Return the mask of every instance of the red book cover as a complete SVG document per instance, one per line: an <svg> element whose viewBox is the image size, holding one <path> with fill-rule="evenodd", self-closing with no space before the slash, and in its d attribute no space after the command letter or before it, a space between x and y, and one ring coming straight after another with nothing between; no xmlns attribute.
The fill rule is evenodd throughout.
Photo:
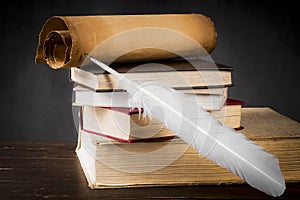
<svg viewBox="0 0 300 200"><path fill-rule="evenodd" d="M98 135L104 137L105 137L122 142L132 143L135 142L142 142L160 140L165 140L173 138L177 136L169 136L157 138L153 138L139 139L126 140L101 133L96 132L84 129L83 125L82 114L82 110L80 110L80 126L81 130L82 130L89 133ZM128 108L114 107L106 107L106 109L108 109L124 113L129 114L127 115L138 114L139 112L139 110L136 108L132 109ZM244 105L245 103L244 101L228 98L227 99L224 105ZM237 131L244 129L242 126L234 129ZM142 110L140 111L142 112L144 111Z"/></svg>
<svg viewBox="0 0 300 200"><path fill-rule="evenodd" d="M243 101L235 99L227 98L226 103L225 101L225 105L243 105L246 103Z"/></svg>
<svg viewBox="0 0 300 200"><path fill-rule="evenodd" d="M116 137L102 133L97 132L85 129L83 125L82 112L82 107L80 110L79 124L79 128L84 131L88 133L97 135L111 139L121 142L131 143L136 142L143 142L152 141L165 140L172 139L176 137L174 134L174 136L170 136L154 138L150 138L134 139L128 140ZM111 107L107 109L115 110L116 109L117 111L126 113L130 114L130 109L126 108L111 108ZM138 113L138 109L137 109L133 111L136 113Z"/></svg>

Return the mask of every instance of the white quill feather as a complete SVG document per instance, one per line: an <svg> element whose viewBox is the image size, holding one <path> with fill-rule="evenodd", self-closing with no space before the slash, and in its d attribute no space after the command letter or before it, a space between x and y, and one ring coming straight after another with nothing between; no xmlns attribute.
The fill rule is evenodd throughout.
<svg viewBox="0 0 300 200"><path fill-rule="evenodd" d="M199 105L194 103L191 98L173 89L166 87L155 82L137 83L123 76L108 66L96 59L86 54L87 58L105 70L119 78L122 83L122 87L130 93L130 106L144 109L143 115L156 118L166 125L172 131L179 136L182 140L191 145L201 154L219 165L224 167L231 172L239 176L251 186L272 196L281 196L285 190L285 182L278 163L278 158L267 152L263 148L247 138L242 134L229 127L222 125L218 120L213 117Z"/></svg>

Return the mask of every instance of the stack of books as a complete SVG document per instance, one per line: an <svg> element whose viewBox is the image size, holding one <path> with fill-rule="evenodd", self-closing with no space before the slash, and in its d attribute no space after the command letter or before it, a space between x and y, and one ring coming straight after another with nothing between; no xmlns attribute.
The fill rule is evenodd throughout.
<svg viewBox="0 0 300 200"><path fill-rule="evenodd" d="M118 80L112 75L105 72L97 66L91 65L70 69L70 78L74 83L74 91L73 106L80 106L80 116L78 146L76 151L88 181L91 188L147 186L154 185L174 185L217 182L220 170L216 170L219 166L204 158L199 159L199 154L185 143L159 121L155 119L144 118L140 116L139 109L128 107L128 93L118 86ZM127 77L137 81L154 81L168 86L188 95L195 95L198 103L222 123L238 130L242 129L241 122L242 106L245 102L228 97L228 89L233 86L232 79L233 68L226 65L213 63L199 59L175 59L157 61L149 63L144 62L120 64L112 64L114 69ZM223 177L236 177L225 169L221 170ZM218 176L213 172L218 171Z"/></svg>
<svg viewBox="0 0 300 200"><path fill-rule="evenodd" d="M73 105L80 109L79 129L77 154L89 182L90 188L113 187L123 187L153 185L186 184L205 182L210 183L219 178L220 174L214 174L214 169L220 167L204 158L199 159L199 154L180 139L162 123L155 119L141 117L140 110L130 107L128 103L129 94L120 87L120 80L85 59L85 52L105 63L109 63L111 67L129 79L139 82L156 82L176 90L189 96L223 124L236 129L241 129L241 109L244 102L229 98L228 89L233 86L232 79L233 67L209 61L209 55L216 46L216 33L214 23L209 17L199 14L163 14L161 15L127 15L105 16L54 16L47 20L40 33L36 57L36 63L47 63L52 69L70 68L70 80L74 82L74 100ZM223 169L224 177L232 174Z"/></svg>
<svg viewBox="0 0 300 200"><path fill-rule="evenodd" d="M208 61L207 53L211 53L215 47L217 35L213 23L208 17L198 14L164 14L160 15L79 16L54 16L47 20L40 33L36 57L36 63L47 63L52 69L65 68L70 68L70 80L74 82L74 107L79 108L78 133L78 144L76 152L89 184L90 188L127 187L232 183L244 183L242 179L204 157L199 156L198 152L184 142L158 120L140 117L143 109L131 108L128 103L129 94L119 86L119 80L115 77L89 62L85 62L85 53L98 58L103 62L110 63L112 58L116 58L115 63L109 64L112 68L128 78L139 82L156 82L191 96L206 110L221 123L238 130L252 140L256 142L278 158L286 181L299 181L299 142L300 124L268 108L242 108L244 102L229 97L228 90L233 86L232 79L233 67ZM200 52L195 42L202 46L206 53Z"/></svg>

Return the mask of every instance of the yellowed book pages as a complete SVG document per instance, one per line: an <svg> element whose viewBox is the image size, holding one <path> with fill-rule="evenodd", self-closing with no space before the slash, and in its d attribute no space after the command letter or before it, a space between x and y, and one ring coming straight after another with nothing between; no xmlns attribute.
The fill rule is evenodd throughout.
<svg viewBox="0 0 300 200"><path fill-rule="evenodd" d="M82 120L81 128L87 132L94 134L105 136L111 138L122 141L127 142L144 139L155 138L172 138L175 134L172 132L159 121L157 119L141 118L137 110L132 110L124 108L108 108L89 106L83 106L81 114ZM221 123L234 128L240 128L241 110L241 105L225 105L221 110L209 111L212 115L218 119Z"/></svg>
<svg viewBox="0 0 300 200"><path fill-rule="evenodd" d="M118 72L129 79L140 82L151 81L157 82L169 87L177 89L203 88L212 87L224 87L232 86L232 67L205 61L200 59L190 59L189 63L185 61L165 61L164 64L158 63L149 63L135 66L126 68L128 69L117 68ZM70 78L72 81L92 89L93 90L103 91L110 90L118 90L122 89L119 83L119 79L115 76L108 73L104 73L97 65L95 69L75 68L71 68L70 73Z"/></svg>
<svg viewBox="0 0 300 200"><path fill-rule="evenodd" d="M251 139L270 139L291 138L300 138L300 123L287 117L272 109L267 107L262 107L260 108L243 108L241 126L246 127L241 132Z"/></svg>
<svg viewBox="0 0 300 200"><path fill-rule="evenodd" d="M199 156L197 152L179 139L168 141L145 143L139 143L129 144L117 142L116 143L100 141L93 135L83 133L79 139L78 143L79 145L76 151L84 171L90 187L94 189L98 188L117 187L136 187L170 185L216 184L243 183L241 179L204 157ZM273 154L279 159L279 163L286 182L300 182L300 132L299 123L288 118L268 108L244 108L242 112L242 123L245 127L245 131L249 136L253 130L260 134L254 141L259 145L263 146L266 150ZM272 138L269 133L273 128L279 131ZM160 149L170 148L163 153L159 153ZM157 170L151 170L141 173L145 169L154 169L156 166ZM263 116L268 116L269 119L262 120ZM169 165L162 166L171 160ZM283 128L290 125L288 130ZM284 124L279 122L284 119ZM269 125L274 126L269 129ZM180 155L181 150L184 153ZM265 133L267 137L264 137Z"/></svg>
<svg viewBox="0 0 300 200"><path fill-rule="evenodd" d="M200 14L152 14L150 15L111 15L89 16L54 16L46 21L39 35L39 42L36 55L36 63L47 63L50 67L55 68L80 67L85 58L82 54L89 53L99 47L98 45L112 36L117 36L104 45L103 49L98 49L97 58L103 61L109 63L118 58L117 62L125 62L154 60L190 56L199 56L199 44L203 49L202 53L208 53L212 52L216 45L216 39L217 35L213 21L207 16Z"/></svg>

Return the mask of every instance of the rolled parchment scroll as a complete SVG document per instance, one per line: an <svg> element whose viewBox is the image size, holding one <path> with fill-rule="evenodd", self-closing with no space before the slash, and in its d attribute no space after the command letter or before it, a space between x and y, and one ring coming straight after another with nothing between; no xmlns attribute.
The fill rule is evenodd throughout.
<svg viewBox="0 0 300 200"><path fill-rule="evenodd" d="M147 61L176 58L180 56L199 56L198 50L195 50L196 46L186 42L187 41L177 36L180 34L195 41L199 45L201 45L206 53L212 52L216 45L216 41L217 35L214 24L210 18L201 14L151 14L149 15L119 15L85 16L54 16L47 20L40 33L38 46L36 54L36 63L41 64L46 63L52 68L56 69L61 68L80 67L85 58L83 53L89 53L102 44L105 44L105 48L99 50L97 57L104 62L124 62ZM134 45L134 50L126 52L127 48ZM108 39L119 36L121 43L116 39Z"/></svg>

